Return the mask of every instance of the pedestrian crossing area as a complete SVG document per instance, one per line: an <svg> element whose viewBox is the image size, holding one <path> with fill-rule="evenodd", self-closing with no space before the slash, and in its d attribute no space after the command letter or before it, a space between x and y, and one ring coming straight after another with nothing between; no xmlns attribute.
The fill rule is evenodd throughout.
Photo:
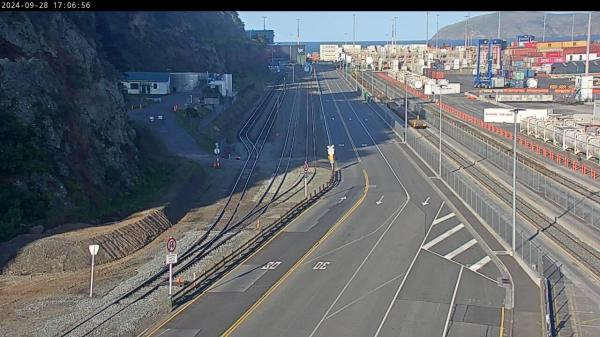
<svg viewBox="0 0 600 337"><path fill-rule="evenodd" d="M461 265L470 270L494 280L497 280L501 273L491 259L482 248L477 240L454 213L444 204L436 217L432 222L428 236L421 248L440 257Z"/></svg>

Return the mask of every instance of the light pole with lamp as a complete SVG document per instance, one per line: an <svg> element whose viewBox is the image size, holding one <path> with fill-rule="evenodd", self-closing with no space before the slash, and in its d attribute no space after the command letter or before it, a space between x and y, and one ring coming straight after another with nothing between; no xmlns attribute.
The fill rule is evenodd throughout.
<svg viewBox="0 0 600 337"><path fill-rule="evenodd" d="M442 161L442 89L444 89L448 86L444 85L440 85L439 88L440 92L439 93L439 158L438 175L440 179L441 177Z"/></svg>
<svg viewBox="0 0 600 337"><path fill-rule="evenodd" d="M404 79L405 87L405 106L404 108L405 112L405 116L404 121L405 123L404 141L405 145L407 141L407 132L408 134L407 128L408 124L407 120L407 116L408 98L408 92L407 88L408 86L406 78Z"/></svg>
<svg viewBox="0 0 600 337"><path fill-rule="evenodd" d="M516 251L516 180L517 160L516 147L517 141L516 143L517 135L517 118L518 112L525 109L517 109L512 110L514 116L513 145L513 181L512 186L513 190L512 199L512 249L511 254L515 255Z"/></svg>

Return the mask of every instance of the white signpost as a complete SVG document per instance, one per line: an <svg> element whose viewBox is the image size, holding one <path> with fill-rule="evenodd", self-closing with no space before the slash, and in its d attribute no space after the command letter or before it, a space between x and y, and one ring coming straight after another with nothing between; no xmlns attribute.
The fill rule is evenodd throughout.
<svg viewBox="0 0 600 337"><path fill-rule="evenodd" d="M177 263L177 254L173 253L175 251L176 247L176 239L172 237L170 237L167 242L167 247L168 253L166 256L166 262L169 266L169 295L172 295L172 265Z"/></svg>
<svg viewBox="0 0 600 337"><path fill-rule="evenodd" d="M95 264L95 257L97 254L99 250L99 245L89 245L89 249L90 253L92 256L92 265L91 272L90 291L90 295L88 296L92 297L93 289L94 266Z"/></svg>

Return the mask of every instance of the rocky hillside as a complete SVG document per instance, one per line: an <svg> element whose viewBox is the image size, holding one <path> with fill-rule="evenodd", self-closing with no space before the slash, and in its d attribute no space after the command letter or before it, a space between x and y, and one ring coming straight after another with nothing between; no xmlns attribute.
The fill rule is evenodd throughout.
<svg viewBox="0 0 600 337"><path fill-rule="evenodd" d="M503 12L501 14L501 37L505 39L509 38L513 39L518 35L531 34L541 41L543 30L544 12ZM498 12L470 18L468 25L469 35L473 34L474 39L482 38L497 37L498 27ZM547 13L546 18L546 31L545 35L546 39L565 38L571 39L572 20L573 16L571 13L563 14L557 14ZM446 40L464 40L465 32L465 20L457 23L441 28L439 34L439 39ZM583 38L587 35L588 13L576 13L574 35ZM600 35L600 13L595 11L592 15L592 20L591 35ZM432 39L436 39L434 34Z"/></svg>
<svg viewBox="0 0 600 337"><path fill-rule="evenodd" d="M239 74L248 69L263 69L261 47L246 40L241 21L235 12L167 13L21 13L0 14L0 161L0 242L37 225L50 227L67 220L80 209L90 209L102 202L128 192L143 178L139 155L134 141L136 134L127 120L123 95L118 85L119 72L128 70L147 71L227 71Z"/></svg>

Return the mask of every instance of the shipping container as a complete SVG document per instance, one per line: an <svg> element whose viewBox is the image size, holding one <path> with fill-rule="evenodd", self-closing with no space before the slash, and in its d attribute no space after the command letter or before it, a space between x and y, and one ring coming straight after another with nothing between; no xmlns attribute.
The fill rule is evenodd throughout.
<svg viewBox="0 0 600 337"><path fill-rule="evenodd" d="M539 51L541 49L556 48L562 48L562 43L564 42L538 42L536 46L536 47Z"/></svg>
<svg viewBox="0 0 600 337"><path fill-rule="evenodd" d="M543 52L543 57L549 58L552 57L561 57L562 55L562 50L560 51L549 51Z"/></svg>
<svg viewBox="0 0 600 337"><path fill-rule="evenodd" d="M587 46L587 41L583 40L585 41L570 41L562 42L562 47L583 47Z"/></svg>
<svg viewBox="0 0 600 337"><path fill-rule="evenodd" d="M509 51L510 55L519 56L525 56L538 51L534 48L519 48L517 49L513 49Z"/></svg>
<svg viewBox="0 0 600 337"><path fill-rule="evenodd" d="M525 48L536 48L537 42L531 41L533 42L525 42L524 45Z"/></svg>

